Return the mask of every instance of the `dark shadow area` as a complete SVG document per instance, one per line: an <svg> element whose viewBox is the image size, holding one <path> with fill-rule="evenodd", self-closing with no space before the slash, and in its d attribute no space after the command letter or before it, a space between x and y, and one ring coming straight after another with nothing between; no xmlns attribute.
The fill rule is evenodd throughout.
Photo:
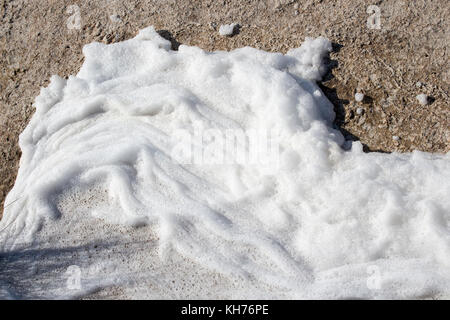
<svg viewBox="0 0 450 320"><path fill-rule="evenodd" d="M80 270L82 290L92 292L99 289L91 282L98 280L99 284L105 281L110 275L101 271L92 270L91 259L95 257L94 261L108 261L113 255L115 259L129 259L130 253L143 247L143 241L125 243L119 239L104 243L99 239L88 244L77 246L68 246L60 248L52 248L50 243L43 248L35 247L21 249L5 252L0 252L0 299L38 299L53 298L52 293L56 292L67 296L76 295L78 291L67 288L66 292L60 290L66 288L68 279L73 273L74 268Z"/></svg>
<svg viewBox="0 0 450 320"><path fill-rule="evenodd" d="M171 33L167 30L160 30L156 32L165 39L171 42L171 44L172 50L177 51L181 43L176 40Z"/></svg>
<svg viewBox="0 0 450 320"><path fill-rule="evenodd" d="M323 59L328 71L327 72L322 78L322 82L328 81L334 78L333 72L332 71L339 66L339 64L337 60L331 59L329 55ZM343 46L337 43L332 42L332 52L337 53L340 51Z"/></svg>
<svg viewBox="0 0 450 320"><path fill-rule="evenodd" d="M373 149L369 147L365 144L363 144L363 151L367 153L370 152L374 152L381 153L390 154L391 152L379 149Z"/></svg>
<svg viewBox="0 0 450 320"><path fill-rule="evenodd" d="M7 291L13 299L30 298L28 299L44 298L31 289L37 286L38 280L42 291L51 286L51 281L43 281L43 279L53 278L55 281L56 275L51 277L52 273L56 274L56 270L63 270L67 268L71 265L70 257L80 250L80 247L68 247L57 249L26 249L0 253L0 287L3 291ZM46 261L38 267L35 266L36 261Z"/></svg>
<svg viewBox="0 0 450 320"><path fill-rule="evenodd" d="M359 137L356 136L344 128L342 127L345 123L345 106L349 104L349 100L345 99L340 99L335 88L331 88L327 86L322 83L318 83L320 88L331 102L332 102L336 116L334 123L334 128L340 131L344 137L346 141L360 141ZM364 152L368 152L391 153L386 151L378 149L372 149L368 146L362 142ZM363 102L367 104L372 104L373 100L370 96L365 96ZM355 118L355 116L352 110L350 113L350 119ZM344 147L345 150L349 150L347 149Z"/></svg>
<svg viewBox="0 0 450 320"><path fill-rule="evenodd" d="M236 24L233 29L233 31L231 35L231 36L238 35L240 32L241 26L238 24Z"/></svg>
<svg viewBox="0 0 450 320"><path fill-rule="evenodd" d="M324 61L327 67L328 72L322 77L322 81L317 84L329 100L330 100L334 107L334 111L336 115L334 123L334 127L341 132L344 137L346 141L360 141L359 137L356 136L344 128L346 111L346 106L351 102L346 99L341 99L338 95L336 89L328 86L324 83L331 80L335 78L333 74L333 70L339 66L339 61L332 59L328 56ZM338 53L344 45L332 42L332 52ZM369 148L366 144L362 143L364 152L374 152L389 153L382 150L376 150ZM363 102L365 104L372 104L374 99L369 96L365 96ZM349 116L352 120L355 116L351 110ZM347 144L345 144L344 149L346 149Z"/></svg>
<svg viewBox="0 0 450 320"><path fill-rule="evenodd" d="M341 131L344 136L346 140L350 140L354 141L359 139L343 128L342 127L345 121L345 106L349 104L349 100L345 99L339 99L336 88L331 88L322 83L318 83L320 88L330 101L332 102L336 116L334 123L335 127Z"/></svg>
<svg viewBox="0 0 450 320"><path fill-rule="evenodd" d="M365 104L369 104L372 105L374 100L373 99L372 97L365 95L362 102Z"/></svg>
<svg viewBox="0 0 450 320"><path fill-rule="evenodd" d="M339 53L341 49L342 47L343 49L343 45L340 44L335 42L332 42L332 52L337 53Z"/></svg>
<svg viewBox="0 0 450 320"><path fill-rule="evenodd" d="M337 127L335 128L340 130L344 136L346 140L359 140L341 127L345 120L345 105L349 104L349 101L345 99L340 99L335 88L328 87L323 83L334 79L333 70L339 66L339 61L332 59L329 55L324 58L324 62L327 67L327 73L322 77L322 81L318 83L319 87L330 101L332 102L336 116L334 124ZM337 43L332 42L332 52L337 53L340 51L343 46Z"/></svg>

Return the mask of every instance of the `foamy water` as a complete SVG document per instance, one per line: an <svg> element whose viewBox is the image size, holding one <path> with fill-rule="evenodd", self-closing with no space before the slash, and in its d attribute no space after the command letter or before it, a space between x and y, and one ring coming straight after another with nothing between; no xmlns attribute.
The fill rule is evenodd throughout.
<svg viewBox="0 0 450 320"><path fill-rule="evenodd" d="M417 152L406 154L363 153L360 142L345 142L341 133L333 128L334 109L316 84L326 70L323 59L331 48L329 41L323 38L305 40L301 47L285 54L269 53L248 47L227 52L205 52L199 48L181 45L177 52L150 27L143 30L133 39L110 45L94 43L84 47L85 61L79 73L66 80L55 75L36 99L36 113L19 139L23 154L15 186L7 196L4 217L0 224L0 295L15 298L39 297L58 298L82 297L87 295L132 298L380 298L442 297L450 294L450 156Z"/></svg>

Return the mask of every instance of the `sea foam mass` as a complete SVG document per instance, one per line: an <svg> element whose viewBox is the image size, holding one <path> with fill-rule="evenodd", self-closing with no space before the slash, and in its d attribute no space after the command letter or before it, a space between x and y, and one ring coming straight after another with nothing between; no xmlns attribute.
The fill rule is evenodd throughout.
<svg viewBox="0 0 450 320"><path fill-rule="evenodd" d="M42 89L34 104L36 111L20 138L22 153L17 179L5 202L4 216L0 223L0 296L4 298L72 298L81 297L148 298L248 298L252 299L365 298L448 298L450 294L450 154L433 154L416 151L406 154L365 153L360 142L348 142L333 125L334 115L333 107L316 83L326 72L325 58L331 49L331 43L325 38L307 38L301 46L284 54L266 52L248 47L229 51L206 52L196 47L181 45L177 51L150 26L132 39L114 44L90 43L83 48L85 60L79 73L66 79L54 75L48 87ZM228 132L253 132L274 148L270 157L237 160L234 153L221 145L222 155L205 161L206 150ZM233 140L244 152L249 151L250 142L245 140ZM181 148L189 155L180 159L173 152Z"/></svg>

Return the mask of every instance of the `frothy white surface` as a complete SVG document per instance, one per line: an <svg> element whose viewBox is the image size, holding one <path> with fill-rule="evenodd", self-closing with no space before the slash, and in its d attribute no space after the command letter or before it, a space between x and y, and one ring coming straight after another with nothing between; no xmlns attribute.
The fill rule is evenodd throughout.
<svg viewBox="0 0 450 320"><path fill-rule="evenodd" d="M232 36L235 31L235 29L237 25L237 23L233 23L229 24L221 25L219 29L219 34L222 36Z"/></svg>
<svg viewBox="0 0 450 320"><path fill-rule="evenodd" d="M420 104L424 106L428 104L428 96L425 94L420 94L416 96L416 98L419 102Z"/></svg>
<svg viewBox="0 0 450 320"><path fill-rule="evenodd" d="M15 186L7 197L4 217L0 224L0 294L9 297L76 297L91 294L123 298L394 298L449 296L450 288L450 155L363 153L361 143L354 142L350 151L343 151L343 136L332 127L333 107L315 83L326 69L322 61L332 45L325 39L307 39L300 48L292 50L286 55L245 48L227 52L207 53L198 48L181 45L177 52L150 27L143 30L134 39L110 45L92 43L83 49L86 59L79 73L65 80L55 75L36 100L36 113L19 139L23 153ZM279 165L231 164L227 165L179 164L169 157L177 141L172 137L177 129L192 133L199 129L272 129L280 149ZM81 287L67 285L74 275L69 265L80 271Z"/></svg>
<svg viewBox="0 0 450 320"><path fill-rule="evenodd" d="M362 93L356 93L355 96L355 101L360 102L362 102L364 99L364 94Z"/></svg>

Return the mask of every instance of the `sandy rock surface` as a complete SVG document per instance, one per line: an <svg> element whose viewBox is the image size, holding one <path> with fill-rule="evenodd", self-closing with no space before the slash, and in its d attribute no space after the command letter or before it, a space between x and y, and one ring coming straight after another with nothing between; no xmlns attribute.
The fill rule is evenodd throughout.
<svg viewBox="0 0 450 320"><path fill-rule="evenodd" d="M415 150L434 152L446 152L450 150L450 110L449 105L450 71L449 49L450 39L450 6L447 0L393 0L377 1L351 0L231 0L218 1L214 0L191 1L183 0L100 0L96 1L76 0L0 0L0 7L0 200L3 207L4 198L14 183L20 159L18 137L33 114L33 102L42 86L46 86L51 75L56 74L64 77L77 73L83 61L82 46L93 41L112 43L133 37L139 29L153 24L164 36L171 39L175 50L179 44L195 45L207 50L229 50L244 46L251 46L265 50L286 52L290 48L298 47L306 37L327 36L335 45L329 61L331 70L322 83L322 88L334 105L337 116L336 124L348 139L360 139L367 151L404 152ZM219 26L238 22L238 32L232 37L220 37ZM420 94L428 95L428 103L424 106L416 97ZM360 102L355 101L355 93L364 93L364 99Z"/></svg>

